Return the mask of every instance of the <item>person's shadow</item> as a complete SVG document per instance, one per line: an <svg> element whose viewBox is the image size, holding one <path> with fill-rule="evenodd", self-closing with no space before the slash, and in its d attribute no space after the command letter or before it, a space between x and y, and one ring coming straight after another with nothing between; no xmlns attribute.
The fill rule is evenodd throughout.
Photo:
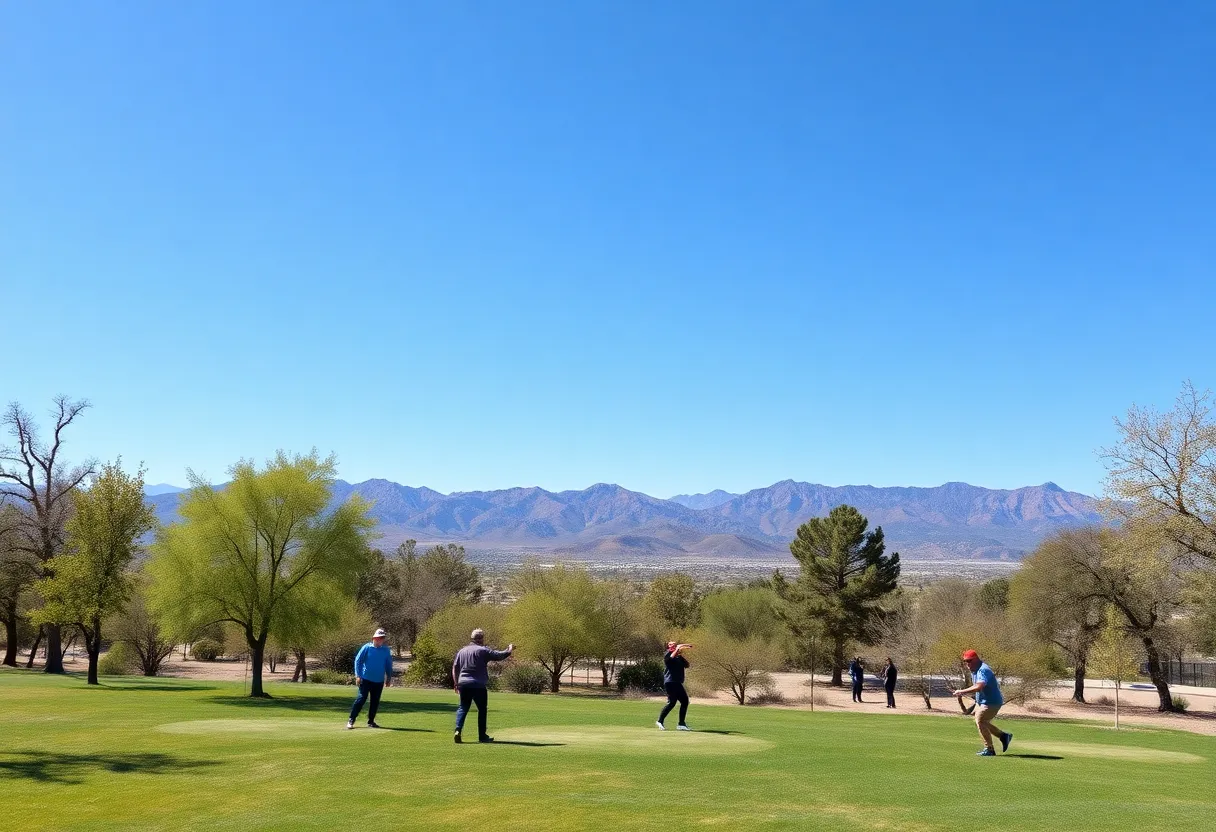
<svg viewBox="0 0 1216 832"><path fill-rule="evenodd" d="M1012 757L1025 759L1044 760L1061 760L1065 758L1060 756L1040 754L1012 753L1003 753L1001 757Z"/></svg>
<svg viewBox="0 0 1216 832"><path fill-rule="evenodd" d="M495 740L490 743L467 743L470 744L480 744L496 746L511 746L534 747L553 747L564 746L566 743L522 741L502 740Z"/></svg>

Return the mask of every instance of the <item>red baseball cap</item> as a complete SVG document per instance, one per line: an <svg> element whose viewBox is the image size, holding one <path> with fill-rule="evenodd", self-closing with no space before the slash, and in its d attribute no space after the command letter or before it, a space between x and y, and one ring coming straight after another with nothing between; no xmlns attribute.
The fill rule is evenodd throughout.
<svg viewBox="0 0 1216 832"><path fill-rule="evenodd" d="M976 660L980 659L978 653L974 650L967 650L962 653L962 659L965 661Z"/></svg>

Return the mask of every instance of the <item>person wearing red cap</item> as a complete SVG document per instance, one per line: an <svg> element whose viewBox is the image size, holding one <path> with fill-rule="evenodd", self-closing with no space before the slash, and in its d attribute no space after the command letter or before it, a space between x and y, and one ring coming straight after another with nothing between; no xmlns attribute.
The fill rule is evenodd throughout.
<svg viewBox="0 0 1216 832"><path fill-rule="evenodd" d="M967 650L962 655L962 659L973 677L973 684L967 688L951 691L951 695L957 697L968 694L974 693L977 706L974 717L977 728L985 744L985 748L978 752L978 756L996 756L993 741L994 736L1000 740L1003 752L1007 751L1013 737L1012 733L1002 731L991 722L1003 704L1003 698L995 674L989 666L982 661L975 650Z"/></svg>
<svg viewBox="0 0 1216 832"><path fill-rule="evenodd" d="M688 660L680 655L681 651L691 647L691 644L681 644L673 641L667 643L667 648L664 654L664 686L668 700L655 725L661 730L665 730L664 720L678 702L680 706L677 729L683 731L691 730L685 722L689 699L684 686L685 670L689 665Z"/></svg>

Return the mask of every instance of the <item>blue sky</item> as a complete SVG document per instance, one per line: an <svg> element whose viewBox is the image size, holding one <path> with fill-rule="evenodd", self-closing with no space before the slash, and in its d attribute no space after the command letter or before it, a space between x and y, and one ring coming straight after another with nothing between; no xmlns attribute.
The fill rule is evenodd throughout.
<svg viewBox="0 0 1216 832"><path fill-rule="evenodd" d="M187 466L218 481L234 460L314 447L337 454L343 479L382 477L450 492L533 484L556 490L609 481L659 496L721 488L738 492L788 478L829 484L934 485L953 480L1006 488L1048 481L1094 494L1104 473L1094 451L1115 438L1112 420L1134 403L1168 407L1185 379L1216 386L1211 314L1216 297L1216 4L908 3L19 3L0 5L0 291L7 349L0 365L0 397L42 413L57 392L89 398L94 405L70 436L72 454L146 462L149 481L183 483Z"/></svg>

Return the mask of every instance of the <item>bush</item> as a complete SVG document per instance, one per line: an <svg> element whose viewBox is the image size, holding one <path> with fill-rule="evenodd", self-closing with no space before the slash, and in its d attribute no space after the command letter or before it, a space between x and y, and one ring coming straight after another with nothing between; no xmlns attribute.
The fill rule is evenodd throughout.
<svg viewBox="0 0 1216 832"><path fill-rule="evenodd" d="M353 672L355 656L366 642L346 643L328 645L323 648L319 657L323 668L340 673L349 673Z"/></svg>
<svg viewBox="0 0 1216 832"><path fill-rule="evenodd" d="M322 668L312 671L309 675L308 682L313 683L322 684L355 685L355 676L350 673L344 673L326 668Z"/></svg>
<svg viewBox="0 0 1216 832"><path fill-rule="evenodd" d="M1107 695L1100 695L1091 700L1091 704L1102 706L1115 706L1115 699Z"/></svg>
<svg viewBox="0 0 1216 832"><path fill-rule="evenodd" d="M102 675L118 676L131 674L138 668L138 659L128 645L120 642L113 645L107 652L100 656L98 664L98 673Z"/></svg>
<svg viewBox="0 0 1216 832"><path fill-rule="evenodd" d="M218 642L209 638L201 638L194 642L191 648L191 654L193 659L197 661L204 661L209 662L216 661L222 653L223 649L222 645Z"/></svg>
<svg viewBox="0 0 1216 832"><path fill-rule="evenodd" d="M502 688L516 693L535 694L541 694L549 687L550 681L549 674L541 667L529 664L512 664L504 670L499 679L499 684Z"/></svg>
<svg viewBox="0 0 1216 832"><path fill-rule="evenodd" d="M1180 712L1186 712L1190 706L1190 702L1185 697L1178 695L1172 695L1172 701L1173 707Z"/></svg>
<svg viewBox="0 0 1216 832"><path fill-rule="evenodd" d="M433 634L429 630L425 630L414 643L412 661L404 676L404 683L417 686L452 688L453 684L451 673L453 656L446 654Z"/></svg>
<svg viewBox="0 0 1216 832"><path fill-rule="evenodd" d="M617 678L617 686L619 691L632 690L643 691L647 693L662 693L664 689L663 682L664 668L658 661L651 659L645 659L635 664L626 666L621 669Z"/></svg>

